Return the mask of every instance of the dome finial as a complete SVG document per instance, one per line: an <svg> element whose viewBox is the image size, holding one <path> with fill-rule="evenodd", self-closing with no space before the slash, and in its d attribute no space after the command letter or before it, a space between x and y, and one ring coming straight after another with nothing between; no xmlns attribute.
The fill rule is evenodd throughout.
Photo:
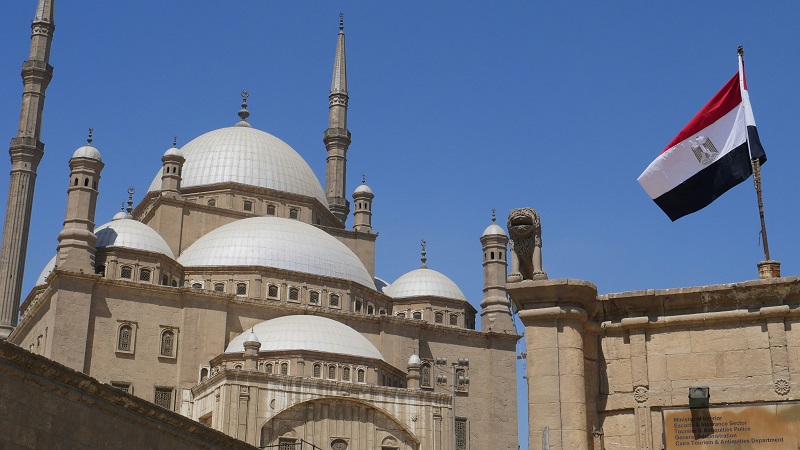
<svg viewBox="0 0 800 450"><path fill-rule="evenodd" d="M496 221L496 210L494 207L492 210L492 222L495 223Z"/></svg>
<svg viewBox="0 0 800 450"><path fill-rule="evenodd" d="M177 148L177 136L174 136L173 143L173 147L176 148Z"/></svg>
<svg viewBox="0 0 800 450"><path fill-rule="evenodd" d="M89 132L87 141L90 146L93 141L93 128L89 128Z"/></svg>
<svg viewBox="0 0 800 450"><path fill-rule="evenodd" d="M422 261L420 268L427 268L427 264L426 263L427 259L426 254L426 249L427 243L424 239L422 240L421 240L420 244L422 248L421 255L421 263Z"/></svg>
<svg viewBox="0 0 800 450"><path fill-rule="evenodd" d="M343 20L343 16L344 16L343 12L340 12L339 17L340 21L339 22L340 33L343 33L343 27L344 29Z"/></svg>
<svg viewBox="0 0 800 450"><path fill-rule="evenodd" d="M365 184L365 174L362 174L362 184Z"/></svg>
<svg viewBox="0 0 800 450"><path fill-rule="evenodd" d="M127 211L128 214L131 214L133 209L133 195L134 195L136 191L134 187L132 186L130 187L129 187L127 191L129 195Z"/></svg>
<svg viewBox="0 0 800 450"><path fill-rule="evenodd" d="M246 119L251 115L247 109L247 100L249 96L249 92L246 90L241 91L242 101L241 105L242 109L238 112L238 115L241 119L240 125L243 121L246 125Z"/></svg>

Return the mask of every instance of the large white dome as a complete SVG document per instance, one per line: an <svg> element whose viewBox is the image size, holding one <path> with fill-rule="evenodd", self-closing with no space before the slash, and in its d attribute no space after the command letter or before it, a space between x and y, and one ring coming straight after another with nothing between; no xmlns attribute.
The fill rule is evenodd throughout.
<svg viewBox="0 0 800 450"><path fill-rule="evenodd" d="M401 276L384 290L385 294L393 298L427 297L427 296L461 300L466 301L466 297L454 282L444 275L434 270L426 268L420 268L407 273Z"/></svg>
<svg viewBox="0 0 800 450"><path fill-rule="evenodd" d="M200 238L179 256L178 262L185 267L206 266L251 266L270 267L352 281L375 290L374 281L358 257L346 246L335 238L315 227L297 220L274 217L255 217L236 221L218 228Z"/></svg>
<svg viewBox="0 0 800 450"><path fill-rule="evenodd" d="M328 206L325 194L318 179L304 159L286 143L271 134L246 126L234 126L208 132L187 143L179 150L185 159L182 170L181 188L185 188L229 182L233 182L316 198L326 207ZM160 191L162 171L160 169L149 187L148 192Z"/></svg>
<svg viewBox="0 0 800 450"><path fill-rule="evenodd" d="M304 350L382 360L382 356L378 349L365 337L349 326L328 318L309 315L291 315L265 321L255 325L252 329L261 344L260 352L295 350ZM243 345L252 331L247 330L231 340L224 353L237 353L245 351Z"/></svg>
<svg viewBox="0 0 800 450"><path fill-rule="evenodd" d="M118 218L100 226L94 231L97 236L96 248L113 247L121 247L147 251L163 254L174 259L174 255L166 241L154 230L148 226L136 220L125 218Z"/></svg>

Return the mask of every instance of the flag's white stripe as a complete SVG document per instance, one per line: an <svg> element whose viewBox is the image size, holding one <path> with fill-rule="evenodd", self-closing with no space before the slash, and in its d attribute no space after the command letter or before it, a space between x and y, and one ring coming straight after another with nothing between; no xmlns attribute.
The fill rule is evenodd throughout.
<svg viewBox="0 0 800 450"><path fill-rule="evenodd" d="M745 107L739 105L717 121L689 138L679 143L663 153L650 164L637 180L651 198L655 199L676 187L706 167L700 163L692 150L692 145L708 137L720 153L715 161L722 157L733 149L746 142Z"/></svg>
<svg viewBox="0 0 800 450"><path fill-rule="evenodd" d="M749 98L749 92L743 89L742 94L742 104L744 105L745 115L745 124L748 126L756 126Z"/></svg>

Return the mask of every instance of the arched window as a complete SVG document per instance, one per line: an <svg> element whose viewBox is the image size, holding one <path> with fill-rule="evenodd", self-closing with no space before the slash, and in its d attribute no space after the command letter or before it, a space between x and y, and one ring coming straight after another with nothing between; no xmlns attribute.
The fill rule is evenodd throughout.
<svg viewBox="0 0 800 450"><path fill-rule="evenodd" d="M384 308L380 308L379 313L379 315L384 316L387 314L386 310Z"/></svg>
<svg viewBox="0 0 800 450"><path fill-rule="evenodd" d="M332 365L331 365L329 366L328 367L328 379L335 379L336 377L336 366Z"/></svg>
<svg viewBox="0 0 800 450"><path fill-rule="evenodd" d="M374 313L374 306L372 305L368 305L367 310L367 314L369 315L373 315Z"/></svg>
<svg viewBox="0 0 800 450"><path fill-rule="evenodd" d="M133 334L133 327L128 324L123 324L119 329L117 348L118 351L127 352L132 352Z"/></svg>
<svg viewBox="0 0 800 450"><path fill-rule="evenodd" d="M77 178L75 178L74 182L74 186L78 186L79 182L79 179Z"/></svg>
<svg viewBox="0 0 800 450"><path fill-rule="evenodd" d="M174 344L175 336L174 331L170 330L163 330L161 337L161 342L160 355L162 356L171 357L175 356L174 351Z"/></svg>
<svg viewBox="0 0 800 450"><path fill-rule="evenodd" d="M270 204L271 205L267 205L267 215L269 215L274 216L276 213L276 208L274 205Z"/></svg>
<svg viewBox="0 0 800 450"><path fill-rule="evenodd" d="M319 292L313 291L312 290L309 294L309 304L316 305L320 304L319 303Z"/></svg>
<svg viewBox="0 0 800 450"><path fill-rule="evenodd" d="M435 323L439 324L443 324L443 318L444 314L441 312L435 312Z"/></svg>
<svg viewBox="0 0 800 450"><path fill-rule="evenodd" d="M345 381L350 381L350 368L348 367L344 367L342 371L342 380Z"/></svg>
<svg viewBox="0 0 800 450"><path fill-rule="evenodd" d="M206 368L202 368L200 374L200 380L201 382L206 380L208 377L208 369Z"/></svg>
<svg viewBox="0 0 800 450"><path fill-rule="evenodd" d="M244 211L252 211L253 207L253 202L248 200L245 200L243 203L243 207Z"/></svg>
<svg viewBox="0 0 800 450"><path fill-rule="evenodd" d="M397 314L396 312L396 317L401 318L405 318L406 316L405 312L398 312Z"/></svg>
<svg viewBox="0 0 800 450"><path fill-rule="evenodd" d="M120 278L125 279L131 279L132 277L132 267L128 266L122 266L120 270Z"/></svg>
<svg viewBox="0 0 800 450"><path fill-rule="evenodd" d="M490 259L493 260L495 259L495 254L492 250L492 252L490 252Z"/></svg>
<svg viewBox="0 0 800 450"><path fill-rule="evenodd" d="M316 378L321 378L321 364L317 364L319 363L313 365L313 377Z"/></svg>
<svg viewBox="0 0 800 450"><path fill-rule="evenodd" d="M354 308L355 312L361 312L362 308L362 303L360 300L356 300Z"/></svg>
<svg viewBox="0 0 800 450"><path fill-rule="evenodd" d="M451 314L449 317L449 324L452 326L457 326L458 324L458 315L456 314Z"/></svg>
<svg viewBox="0 0 800 450"><path fill-rule="evenodd" d="M422 312L420 311L414 311L412 315L413 319L418 320L422 320Z"/></svg>
<svg viewBox="0 0 800 450"><path fill-rule="evenodd" d="M340 296L337 294L330 294L329 301L329 306L332 307L338 308L340 304Z"/></svg>
<svg viewBox="0 0 800 450"><path fill-rule="evenodd" d="M235 370L242 370L243 366L242 364L235 364L234 367Z"/></svg>
<svg viewBox="0 0 800 450"><path fill-rule="evenodd" d="M273 365L270 363L269 363L264 366L264 372L268 374L272 374L273 370Z"/></svg>
<svg viewBox="0 0 800 450"><path fill-rule="evenodd" d="M292 219L298 219L299 214L299 210L295 208L291 208L289 212L289 218Z"/></svg>
<svg viewBox="0 0 800 450"><path fill-rule="evenodd" d="M503 260L503 252L499 252L499 259L502 260Z"/></svg>
<svg viewBox="0 0 800 450"><path fill-rule="evenodd" d="M284 362L285 363L281 363L280 367L280 371L281 375L288 375L289 369L288 363Z"/></svg>
<svg viewBox="0 0 800 450"><path fill-rule="evenodd" d="M297 301L299 298L299 289L293 287L289 289L289 300L292 300Z"/></svg>
<svg viewBox="0 0 800 450"><path fill-rule="evenodd" d="M146 268L141 268L139 274L139 281L144 281L149 282L151 279L151 270Z"/></svg>
<svg viewBox="0 0 800 450"><path fill-rule="evenodd" d="M427 362L423 362L421 366L421 372L420 385L424 387L431 387L431 364Z"/></svg>
<svg viewBox="0 0 800 450"><path fill-rule="evenodd" d="M203 284L200 282L193 282L191 285L192 288L195 289L203 289Z"/></svg>
<svg viewBox="0 0 800 450"><path fill-rule="evenodd" d="M365 370L363 369L358 369L357 374L357 382L362 383L366 382L365 381Z"/></svg>
<svg viewBox="0 0 800 450"><path fill-rule="evenodd" d="M214 286L214 291L219 292L224 292L225 285L223 284L225 283L215 283Z"/></svg>
<svg viewBox="0 0 800 450"><path fill-rule="evenodd" d="M93 189L95 189L96 191L97 187L97 181L93 181L92 184Z"/></svg>
<svg viewBox="0 0 800 450"><path fill-rule="evenodd" d="M268 288L268 297L274 298L278 298L279 290L277 285L269 285Z"/></svg>
<svg viewBox="0 0 800 450"><path fill-rule="evenodd" d="M164 286L168 286L169 284L169 279L167 275L163 275L161 284Z"/></svg>
<svg viewBox="0 0 800 450"><path fill-rule="evenodd" d="M178 287L178 283L177 279L173 279L171 283L171 286L174 287Z"/></svg>
<svg viewBox="0 0 800 450"><path fill-rule="evenodd" d="M89 178L85 178L84 185L86 187L90 186L89 185Z"/></svg>
<svg viewBox="0 0 800 450"><path fill-rule="evenodd" d="M208 199L207 204L208 206L215 207L216 205L216 199L212 198L210 199Z"/></svg>
<svg viewBox="0 0 800 450"><path fill-rule="evenodd" d="M236 295L243 296L247 295L247 284L243 282L241 282L236 284Z"/></svg>

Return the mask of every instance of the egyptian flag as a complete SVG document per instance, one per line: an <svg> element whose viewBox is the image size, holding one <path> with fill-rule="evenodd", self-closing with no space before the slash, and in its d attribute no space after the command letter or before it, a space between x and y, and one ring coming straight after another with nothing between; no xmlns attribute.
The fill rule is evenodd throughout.
<svg viewBox="0 0 800 450"><path fill-rule="evenodd" d="M752 173L751 159L758 158L762 165L767 159L759 139L749 99L741 54L739 60L739 71L696 115L667 146L639 177L638 181L647 193L672 221L702 209L730 189L748 178Z"/></svg>

